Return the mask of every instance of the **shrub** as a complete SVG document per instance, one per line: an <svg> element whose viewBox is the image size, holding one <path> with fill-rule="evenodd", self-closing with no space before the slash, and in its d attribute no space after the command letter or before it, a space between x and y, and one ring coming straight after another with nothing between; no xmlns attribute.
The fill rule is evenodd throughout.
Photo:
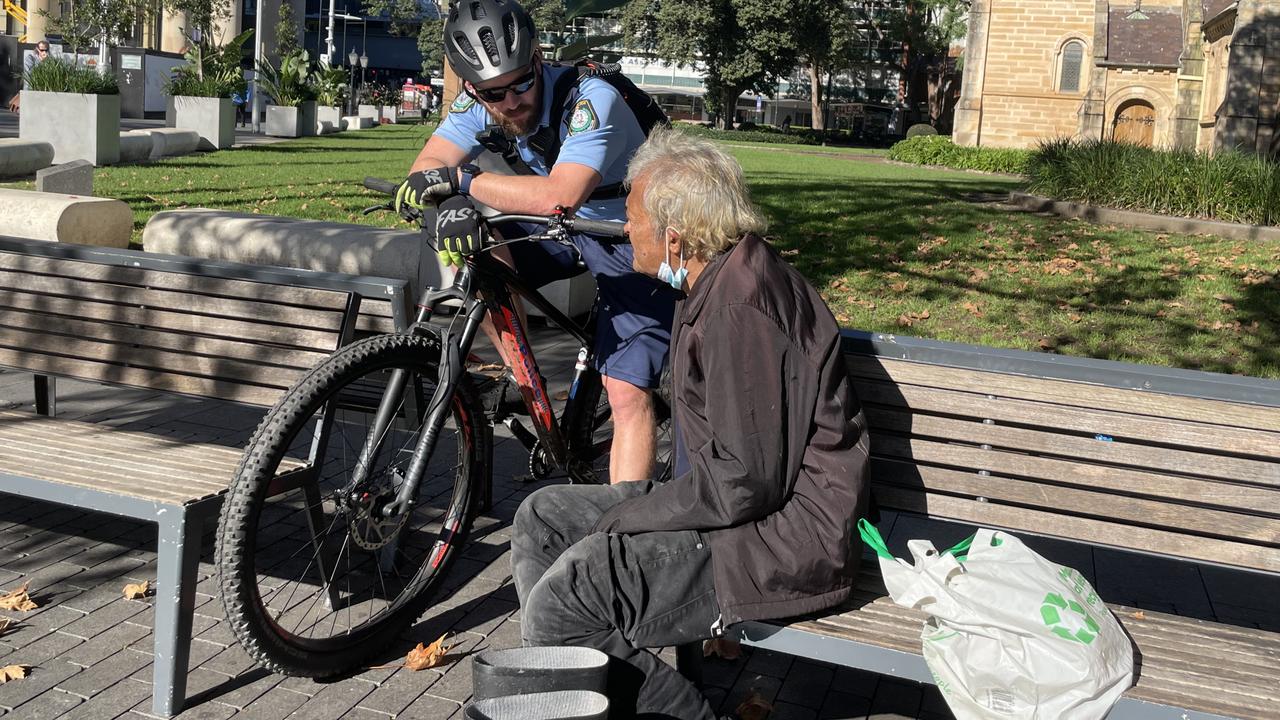
<svg viewBox="0 0 1280 720"><path fill-rule="evenodd" d="M165 89L168 95L216 98L228 98L245 92L246 84L241 66L242 47L254 31L250 29L241 33L221 48L208 47L193 40L185 56L187 64L176 68Z"/></svg>
<svg viewBox="0 0 1280 720"><path fill-rule="evenodd" d="M340 106L348 95L349 79L347 70L340 67L332 67L320 66L313 71L310 79L316 98L320 105L327 106Z"/></svg>
<svg viewBox="0 0 1280 720"><path fill-rule="evenodd" d="M735 130L728 131L719 129L681 123L679 127L690 134L722 141L754 142L793 145L820 144L820 141L815 141L805 134L797 133L794 129L791 134L782 134L778 132L769 132L762 130L749 131Z"/></svg>
<svg viewBox="0 0 1280 720"><path fill-rule="evenodd" d="M296 106L315 97L313 89L309 82L308 57L306 51L298 50L293 53L282 56L278 70L264 57L258 68L260 82L263 92L274 100L275 105L287 107Z"/></svg>
<svg viewBox="0 0 1280 720"><path fill-rule="evenodd" d="M115 76L109 73L101 74L94 68L78 65L69 60L57 57L50 57L35 65L24 75L24 86L26 90L39 91L107 95L118 95L119 91Z"/></svg>
<svg viewBox="0 0 1280 720"><path fill-rule="evenodd" d="M1053 198L1156 213L1267 225L1280 224L1280 164L1249 154L1231 151L1209 155L1187 150L1164 151L1111 141L1085 141L1058 139L1042 142L1029 163L1030 192Z"/></svg>
<svg viewBox="0 0 1280 720"><path fill-rule="evenodd" d="M929 135L918 135L893 144L888 153L889 159L907 163L942 166L959 169L1018 174L1024 174L1033 151L1014 149L1002 149L956 146L949 136Z"/></svg>
<svg viewBox="0 0 1280 720"><path fill-rule="evenodd" d="M917 123L908 128L905 137L909 139L918 136L934 136L938 135L937 130L931 125L923 123Z"/></svg>

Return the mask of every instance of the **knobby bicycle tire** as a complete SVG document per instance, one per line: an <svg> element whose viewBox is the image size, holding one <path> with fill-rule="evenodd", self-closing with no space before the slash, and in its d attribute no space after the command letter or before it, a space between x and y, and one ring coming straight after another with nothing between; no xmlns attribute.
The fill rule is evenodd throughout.
<svg viewBox="0 0 1280 720"><path fill-rule="evenodd" d="M259 664L275 672L304 677L328 677L359 667L370 654L388 649L398 635L420 616L467 540L476 502L492 468L490 430L474 390L465 374L459 381L427 475L418 489L418 505L399 526L371 512L393 495L407 456L411 456L438 371L440 345L433 336L382 335L349 345L309 372L269 411L249 443L222 509L216 553L223 602L231 627L247 653ZM353 460L369 430L357 427L353 418L371 416L390 370L404 369L416 374L400 401L395 424L380 447L388 452L385 469L379 454L365 492L346 495L336 491L345 485L343 461ZM314 466L321 470L283 493L288 470L301 463L285 458L288 453L307 455L320 423L320 409L332 400L334 417L326 444Z"/></svg>

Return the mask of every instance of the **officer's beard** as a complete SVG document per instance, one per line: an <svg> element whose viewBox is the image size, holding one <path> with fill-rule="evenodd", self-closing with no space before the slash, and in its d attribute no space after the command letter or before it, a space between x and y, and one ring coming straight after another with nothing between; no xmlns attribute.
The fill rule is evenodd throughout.
<svg viewBox="0 0 1280 720"><path fill-rule="evenodd" d="M527 104L522 104L510 113L501 112L491 108L490 113L493 119L502 127L505 132L514 137L522 137L530 134L536 129L540 115L541 90L540 83L526 95L535 98Z"/></svg>

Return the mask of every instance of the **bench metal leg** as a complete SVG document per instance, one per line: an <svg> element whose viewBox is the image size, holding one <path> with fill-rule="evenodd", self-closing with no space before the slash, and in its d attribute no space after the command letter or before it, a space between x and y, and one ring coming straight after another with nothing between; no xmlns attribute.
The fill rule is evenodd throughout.
<svg viewBox="0 0 1280 720"><path fill-rule="evenodd" d="M190 648L198 564L201 550L201 519L192 517L174 508L165 512L160 519L158 533L158 572L155 601L153 689L153 713L170 718L181 710L185 695Z"/></svg>
<svg viewBox="0 0 1280 720"><path fill-rule="evenodd" d="M51 376L36 374L34 380L35 409L38 415L53 417L56 413L56 378Z"/></svg>

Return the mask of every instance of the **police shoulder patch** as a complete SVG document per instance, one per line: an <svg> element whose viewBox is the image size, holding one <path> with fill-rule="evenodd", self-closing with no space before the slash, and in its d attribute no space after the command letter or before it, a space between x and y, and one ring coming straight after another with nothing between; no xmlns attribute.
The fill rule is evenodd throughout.
<svg viewBox="0 0 1280 720"><path fill-rule="evenodd" d="M577 101L569 121L569 134L576 134L599 128L599 119L589 99L584 98Z"/></svg>
<svg viewBox="0 0 1280 720"><path fill-rule="evenodd" d="M475 99L466 93L460 91L451 105L450 112L464 112L471 108L475 103Z"/></svg>

